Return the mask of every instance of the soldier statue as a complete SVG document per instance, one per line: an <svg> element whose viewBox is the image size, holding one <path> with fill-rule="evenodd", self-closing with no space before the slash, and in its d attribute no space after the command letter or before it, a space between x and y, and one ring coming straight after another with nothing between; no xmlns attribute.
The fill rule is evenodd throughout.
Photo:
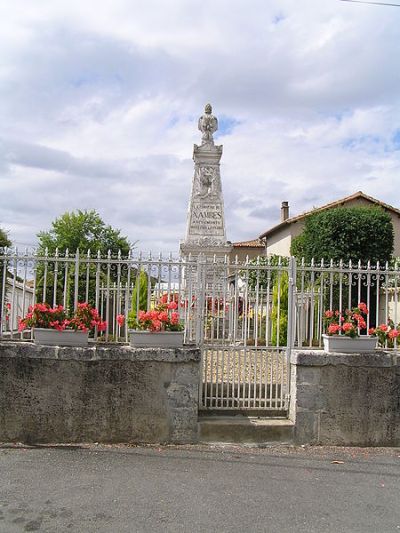
<svg viewBox="0 0 400 533"><path fill-rule="evenodd" d="M199 119L198 124L198 128L202 133L202 144L209 143L213 144L213 134L218 128L218 121L216 117L212 115L212 106L208 103L205 107L205 112Z"/></svg>

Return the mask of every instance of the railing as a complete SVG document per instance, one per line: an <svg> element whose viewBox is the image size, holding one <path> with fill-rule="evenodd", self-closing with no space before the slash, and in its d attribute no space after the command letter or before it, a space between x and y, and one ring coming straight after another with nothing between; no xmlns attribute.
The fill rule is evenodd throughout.
<svg viewBox="0 0 400 533"><path fill-rule="evenodd" d="M191 261L182 262L181 258L144 256L140 254L123 257L119 254L115 258L109 253L106 257L88 252L84 254L78 252L74 254L46 253L40 256L32 252L21 253L16 250L5 250L0 253L0 337L27 338L27 333L18 332L19 319L27 314L29 306L39 302L48 302L51 306L62 305L68 312L76 309L78 302L88 302L98 309L102 319L108 323L105 333L95 333L95 339L110 342L128 342L127 320L131 309L143 309L143 292L137 291L134 297L134 289L138 284L141 273L145 275L147 287L144 296L146 308L150 308L164 299L169 300L176 297L181 304L180 314L186 327L185 334L187 342L195 340L195 323L194 314L196 307L197 297L194 292L196 285L193 278L197 276L196 263ZM125 325L121 326L116 319L119 314L125 317Z"/></svg>
<svg viewBox="0 0 400 533"><path fill-rule="evenodd" d="M108 324L107 331L95 337L108 342L128 342L128 327L118 324L116 317L122 314L127 320L130 310L153 306L163 298L169 300L173 298L179 301L181 318L185 326L186 340L219 345L237 345L283 349L290 345L316 347L322 346L323 320L325 310L335 308L341 312L363 300L370 310L367 320L367 328L392 319L396 325L400 320L400 265L361 264L305 263L286 258L271 261L264 258L250 262L230 262L227 256L223 262L203 258L191 259L134 254L127 257L86 253L45 254L40 256L32 252L12 250L0 251L0 336L23 337L18 331L18 319L27 313L28 307L36 302L47 302L51 305L61 304L68 310L74 310L78 302L87 301L99 310L101 316ZM143 292L135 291L141 273L145 275L147 282L144 305Z"/></svg>

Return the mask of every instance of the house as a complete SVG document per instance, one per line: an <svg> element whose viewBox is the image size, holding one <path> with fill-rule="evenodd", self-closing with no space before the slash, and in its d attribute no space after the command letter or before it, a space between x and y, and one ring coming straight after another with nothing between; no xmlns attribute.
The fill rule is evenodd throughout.
<svg viewBox="0 0 400 533"><path fill-rule="evenodd" d="M391 217L394 231L394 248L393 255L400 258L400 210L395 208L360 191L354 194L335 201L293 217L289 217L289 207L288 202L282 202L281 211L281 222L269 229L260 235L259 240L264 243L268 255L272 254L284 256L290 256L290 250L292 239L302 233L305 223L306 218L310 215L324 210L343 207L366 206L379 206L389 213Z"/></svg>
<svg viewBox="0 0 400 533"><path fill-rule="evenodd" d="M240 263L244 262L248 259L249 261L260 256L264 256L266 251L265 248L265 243L259 239L252 240L232 243L233 248L230 254L230 262L233 263L237 260Z"/></svg>
<svg viewBox="0 0 400 533"><path fill-rule="evenodd" d="M3 326L3 331L10 331L16 333L18 330L19 319L25 316L28 312L29 307L34 304L34 284L33 280L29 280L24 283L18 279L14 279L11 274L8 275L6 284L5 297L6 308L5 319Z"/></svg>

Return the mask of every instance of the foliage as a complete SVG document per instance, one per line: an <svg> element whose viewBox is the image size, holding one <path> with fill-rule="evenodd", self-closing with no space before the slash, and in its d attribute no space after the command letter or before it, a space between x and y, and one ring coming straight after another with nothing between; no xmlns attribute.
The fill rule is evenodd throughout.
<svg viewBox="0 0 400 533"><path fill-rule="evenodd" d="M400 336L400 323L396 327L393 320L389 319L387 324L381 324L375 328L370 328L368 332L369 334L378 338L378 342L381 347L393 348L395 339Z"/></svg>
<svg viewBox="0 0 400 533"><path fill-rule="evenodd" d="M288 292L289 286L288 275L286 272L282 272L279 281L277 280L273 287L272 300L272 308L271 315L272 327L271 344L274 346L286 346L287 342L288 312ZM278 329L279 331L279 339L278 336Z"/></svg>
<svg viewBox="0 0 400 533"><path fill-rule="evenodd" d="M278 271L276 267L280 265L285 268L289 263L289 258L272 254L266 257L259 257L252 260L248 263L252 266L248 274L248 287L253 290L257 288L262 289L266 289L268 286L268 282L271 289L275 283ZM244 278L247 271L242 269L241 274ZM261 268L254 268L254 266L258 266Z"/></svg>
<svg viewBox="0 0 400 533"><path fill-rule="evenodd" d="M4 264L0 258L0 321L2 320L2 316L4 311L1 307L2 296L3 292L3 284L4 268ZM12 244L8 237L7 233L3 230L0 227L0 249L9 247ZM7 309L5 313L7 317ZM1 256L1 251L0 254Z"/></svg>
<svg viewBox="0 0 400 533"><path fill-rule="evenodd" d="M12 244L8 237L7 232L0 228L0 248L6 248L8 247Z"/></svg>
<svg viewBox="0 0 400 533"><path fill-rule="evenodd" d="M393 251L394 235L390 214L379 207L360 207L340 207L322 211L312 214L306 218L303 233L293 239L291 247L291 254L299 258L304 257L308 263L313 258L317 260L325 259L337 262L341 260L357 262L359 260L364 263L368 261L385 263L390 260Z"/></svg>
<svg viewBox="0 0 400 533"><path fill-rule="evenodd" d="M109 250L115 256L120 250L123 257L128 255L131 246L126 237L121 236L120 231L104 223L100 216L95 210L85 211L79 210L75 212L66 212L52 222L52 228L48 231L43 231L38 234L39 244L38 254L43 255L47 247L49 254L54 254L57 247L60 253L68 250L73 253L77 250L85 251L89 250L94 254L100 251L101 255L106 255Z"/></svg>
<svg viewBox="0 0 400 533"><path fill-rule="evenodd" d="M114 229L103 221L96 211L79 211L65 213L54 221L49 231L43 231L38 234L39 244L38 255L42 257L47 249L49 257L55 256L57 248L61 257L67 250L73 254L79 249L82 253L81 259L85 258L86 251L90 250L92 258L96 256L98 252L104 257L110 251L114 258L120 250L122 257L126 257L130 250L130 244L126 237L122 237L119 230ZM95 264L91 264L88 269L86 264L83 260L80 265L78 280L78 299L87 299L94 307L97 303L95 299L96 272L97 268ZM52 301L54 288L51 282L54 278L55 262L50 259L47 263L47 280L45 280L45 266L43 262L38 263L37 274L37 299ZM121 283L127 281L128 269L127 265L123 265L119 271L115 268L111 268L108 273L104 268L108 265L103 265L100 275L100 281L105 284L114 283L119 279ZM69 309L73 306L75 285L75 264L70 262L66 284L67 293L66 304ZM59 275L57 279L57 301L61 300L64 287L64 278ZM89 292L86 297L86 281L89 273ZM42 294L44 286L46 286L46 294Z"/></svg>
<svg viewBox="0 0 400 533"><path fill-rule="evenodd" d="M138 330L157 332L164 331L182 331L184 328L180 321L179 314L176 310L179 305L174 301L172 301L168 304L159 303L153 310L147 311L140 310L138 313L137 319L128 318L128 323L129 327Z"/></svg>
<svg viewBox="0 0 400 533"><path fill-rule="evenodd" d="M27 328L35 328L55 329L59 331L68 330L92 331L95 327L99 331L103 331L107 328L107 323L102 321L96 309L86 303L79 303L75 312L70 316L61 305L53 307L46 303L38 303L30 307L27 314L19 323L19 332Z"/></svg>
<svg viewBox="0 0 400 533"><path fill-rule="evenodd" d="M138 311L147 311L148 291L148 277L147 273L142 269L137 277L135 285L132 294L131 309L129 313L128 317L132 322L136 319Z"/></svg>
<svg viewBox="0 0 400 533"><path fill-rule="evenodd" d="M359 331L367 328L366 317L368 314L368 308L364 302L360 302L357 307L347 310L343 313L340 313L337 309L336 311L330 310L325 311L324 321L326 325L326 331L329 336L336 335L342 333L346 336L354 338L359 336Z"/></svg>

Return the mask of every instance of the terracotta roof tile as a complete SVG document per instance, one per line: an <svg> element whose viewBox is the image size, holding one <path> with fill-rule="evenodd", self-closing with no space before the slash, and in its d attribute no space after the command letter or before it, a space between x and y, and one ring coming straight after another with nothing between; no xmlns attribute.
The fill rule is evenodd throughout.
<svg viewBox="0 0 400 533"><path fill-rule="evenodd" d="M252 240L239 242L235 242L233 243L233 247L249 247L264 248L265 246L263 242L262 243L259 239L256 239Z"/></svg>

